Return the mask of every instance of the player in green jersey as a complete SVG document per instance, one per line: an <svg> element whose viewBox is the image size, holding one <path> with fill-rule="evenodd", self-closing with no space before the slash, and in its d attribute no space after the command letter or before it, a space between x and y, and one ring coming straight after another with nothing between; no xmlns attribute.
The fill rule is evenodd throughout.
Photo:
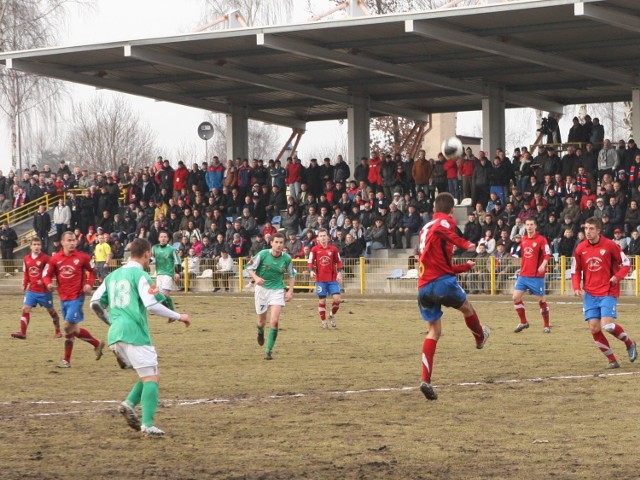
<svg viewBox="0 0 640 480"><path fill-rule="evenodd" d="M180 273L182 264L177 252L172 246L168 244L169 238L168 232L161 231L158 238L159 244L154 245L152 249L152 257L154 260L156 268L156 284L159 290L165 295L166 299L165 305L170 309L174 308L172 300L170 297L171 292L174 288L174 280L177 282L180 278Z"/></svg>
<svg viewBox="0 0 640 480"><path fill-rule="evenodd" d="M149 265L151 257L151 246L147 240L139 238L130 243L131 257L127 264L108 275L104 282L92 296L91 307L97 313L102 310L101 319L109 322L108 342L110 350L114 352L121 368L134 368L140 378L129 394L127 399L120 404L119 411L125 418L129 426L148 435L164 435L163 431L153 425L154 416L158 405L159 391L159 378L157 354L151 342L146 312L169 318L169 322L180 321L190 327L190 320L188 314L181 314L169 309L162 304L166 298L153 283L151 278L145 270ZM141 423L134 408L141 403L142 413ZM108 318L102 307L109 307Z"/></svg>
<svg viewBox="0 0 640 480"><path fill-rule="evenodd" d="M272 360L272 351L277 337L279 317L285 304L293 298L293 291L295 284L295 273L290 255L283 252L285 239L283 234L275 233L271 241L271 248L260 251L254 258L252 263L246 268L255 283L255 306L258 317L258 333L257 340L259 345L264 345L264 331L267 315L267 311L271 306L270 326L264 360ZM289 278L289 289L285 292L286 285L283 278L286 273Z"/></svg>

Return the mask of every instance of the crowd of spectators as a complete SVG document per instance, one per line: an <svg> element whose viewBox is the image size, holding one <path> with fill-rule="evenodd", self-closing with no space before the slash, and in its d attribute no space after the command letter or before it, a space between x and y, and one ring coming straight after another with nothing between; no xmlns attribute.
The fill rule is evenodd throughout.
<svg viewBox="0 0 640 480"><path fill-rule="evenodd" d="M160 231L168 231L181 257L215 264L226 251L231 259L250 258L268 245L270 236L279 230L287 234L286 250L295 258L304 258L309 252L318 228L325 228L345 259L368 256L372 250L384 248L412 248L412 238L430 218L434 196L447 190L459 200L470 197L473 209L463 230L464 237L478 245L477 255L505 254L517 257L525 219L534 218L556 254L570 256L581 237L584 221L591 216L602 218L604 235L615 240L628 255L640 255L638 232L640 221L640 152L633 140L619 142L616 148L607 138L598 143L576 141L559 154L555 147L540 146L535 153L517 147L510 159L501 148L490 159L487 152L474 152L468 147L460 159L447 159L441 154L429 160L422 149L415 160L376 152L369 158L361 158L353 172L342 157L310 160L306 167L296 155L284 162L240 159L221 162L218 157L189 168L180 161L174 170L169 161L158 156L154 165L134 170L124 159L116 171L92 172L75 166L72 171L63 161L56 173L46 164L41 172L34 166L24 171L20 180L11 174L5 178L0 171L0 214L47 194L67 193L50 215L43 207L34 216L33 227L48 249L49 230L55 229L53 250L62 231L74 230L79 238L79 248L90 253L98 235L105 235L113 248L113 259L122 258L130 240L141 236L155 245ZM572 128L570 139L586 140L584 130L578 137Z"/></svg>

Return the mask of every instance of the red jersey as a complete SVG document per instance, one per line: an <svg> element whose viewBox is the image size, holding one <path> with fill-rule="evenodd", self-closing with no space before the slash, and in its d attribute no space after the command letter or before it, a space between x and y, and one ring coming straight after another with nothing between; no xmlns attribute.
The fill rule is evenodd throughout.
<svg viewBox="0 0 640 480"><path fill-rule="evenodd" d="M43 275L43 281L47 286L52 283L54 277L57 281L59 295L61 300L74 300L83 295L83 286L88 285L93 287L95 280L95 275L93 267L91 265L91 258L85 253L76 250L67 256L62 250L53 255L50 259Z"/></svg>
<svg viewBox="0 0 640 480"><path fill-rule="evenodd" d="M536 232L530 239L526 234L522 237L521 244L521 266L520 275L527 277L538 277L543 278L545 274L539 274L538 269L544 260L548 262L551 256L551 252L546 238Z"/></svg>
<svg viewBox="0 0 640 480"><path fill-rule="evenodd" d="M579 290L583 279L583 288L585 292L597 297L608 296L619 297L620 289L620 283L630 271L630 261L622 252L619 246L611 240L601 235L599 241L593 245L587 239L583 241L576 247L572 261L572 282L574 290ZM618 279L617 283L610 283L612 275Z"/></svg>
<svg viewBox="0 0 640 480"><path fill-rule="evenodd" d="M314 270L316 274L316 282L329 282L336 281L338 270L342 270L343 266L338 249L333 244L328 244L326 248L319 243L318 243L311 249L308 261L308 266L310 270Z"/></svg>
<svg viewBox="0 0 640 480"><path fill-rule="evenodd" d="M421 287L444 275L461 273L471 270L469 264L453 265L452 258L454 246L466 249L472 244L455 233L456 224L454 219L449 215L444 213L436 213L431 221L421 228L419 239L420 243L420 255L418 287Z"/></svg>
<svg viewBox="0 0 640 480"><path fill-rule="evenodd" d="M44 270L50 259L49 256L41 252L39 255L34 258L31 253L25 256L23 263L23 289L27 287L29 291L36 293L45 293L48 291L42 279Z"/></svg>

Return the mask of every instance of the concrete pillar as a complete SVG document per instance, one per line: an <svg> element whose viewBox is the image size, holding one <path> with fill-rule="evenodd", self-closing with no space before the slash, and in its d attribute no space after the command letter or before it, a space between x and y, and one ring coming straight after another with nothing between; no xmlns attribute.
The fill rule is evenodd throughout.
<svg viewBox="0 0 640 480"><path fill-rule="evenodd" d="M487 151L487 157L491 160L495 155L495 149L498 147L505 149L505 103L502 97L501 92L498 88L490 87L488 96L482 98L482 146L484 151Z"/></svg>
<svg viewBox="0 0 640 480"><path fill-rule="evenodd" d="M227 121L226 139L227 151L227 156L226 160L238 157L243 159L248 158L248 118L246 108L242 106L232 105L232 113L226 115Z"/></svg>
<svg viewBox="0 0 640 480"><path fill-rule="evenodd" d="M359 164L362 157L370 158L370 113L367 99L363 98L354 98L354 104L347 109L348 129L348 152L346 160L349 164L353 176L355 168Z"/></svg>
<svg viewBox="0 0 640 480"><path fill-rule="evenodd" d="M632 131L633 137L636 142L640 141L640 89L633 89L632 92Z"/></svg>

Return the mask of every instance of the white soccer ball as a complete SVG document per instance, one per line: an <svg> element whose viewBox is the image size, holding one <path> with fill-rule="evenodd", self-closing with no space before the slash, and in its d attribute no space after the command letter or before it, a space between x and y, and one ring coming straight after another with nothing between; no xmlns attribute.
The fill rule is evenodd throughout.
<svg viewBox="0 0 640 480"><path fill-rule="evenodd" d="M443 141L441 146L441 150L444 156L448 159L457 158L463 156L463 145L461 141L458 137L454 136Z"/></svg>

